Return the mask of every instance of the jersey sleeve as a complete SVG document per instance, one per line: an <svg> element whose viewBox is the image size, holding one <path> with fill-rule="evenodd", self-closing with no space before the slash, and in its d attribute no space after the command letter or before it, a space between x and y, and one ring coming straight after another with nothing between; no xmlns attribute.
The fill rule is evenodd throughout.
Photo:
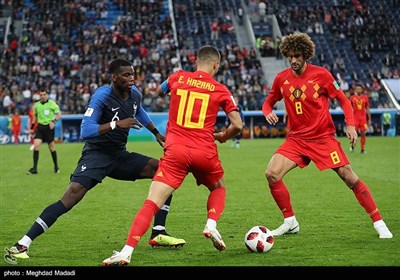
<svg viewBox="0 0 400 280"><path fill-rule="evenodd" d="M280 86L280 75L278 74L275 79L274 78L273 84L262 106L262 111L265 117L266 116L272 112L274 104L277 102L283 98L282 93L281 95L279 84Z"/></svg>
<svg viewBox="0 0 400 280"><path fill-rule="evenodd" d="M53 101L52 103L52 107L54 114L56 114L60 113L60 108L57 103Z"/></svg>
<svg viewBox="0 0 400 280"><path fill-rule="evenodd" d="M332 75L327 69L323 68L324 72L325 71L324 75L326 87L327 93L328 91L329 98L334 99L334 98L338 100L342 109L344 113L346 125L349 125L354 126L354 117L352 103L349 99L344 93L337 82L333 77Z"/></svg>
<svg viewBox="0 0 400 280"><path fill-rule="evenodd" d="M179 80L179 76L180 76L185 72L182 70L180 70L170 75L167 80L166 80L161 84L161 88L164 94L168 94L174 83Z"/></svg>
<svg viewBox="0 0 400 280"><path fill-rule="evenodd" d="M346 125L354 126L355 123L354 118L353 109L352 105L350 101L347 97L343 92L341 89L340 91L337 95L336 98L339 102L342 109L344 113Z"/></svg>
<svg viewBox="0 0 400 280"><path fill-rule="evenodd" d="M151 122L151 118L142 106L141 105L136 115L136 119L143 125L146 126Z"/></svg>
<svg viewBox="0 0 400 280"><path fill-rule="evenodd" d="M233 96L230 91L225 87L227 86L222 86L223 92L223 99L221 103L221 107L226 114L227 114L234 110L239 111L239 109L235 103Z"/></svg>
<svg viewBox="0 0 400 280"><path fill-rule="evenodd" d="M326 85L326 91L331 99L337 98L336 97L340 94L344 94L344 93L337 82L332 75L327 69L323 68L323 71L325 71L324 76L323 76L325 80L324 82Z"/></svg>
<svg viewBox="0 0 400 280"><path fill-rule="evenodd" d="M105 103L107 96L105 93L104 95L101 87L99 90L94 93L89 102L88 107L85 113L84 113L81 125L81 136L84 140L95 137L99 135L99 125L100 127L99 121L103 110L105 106Z"/></svg>
<svg viewBox="0 0 400 280"><path fill-rule="evenodd" d="M165 95L169 93L170 89L169 90L168 84L169 78L167 78L160 86L161 89L163 94Z"/></svg>

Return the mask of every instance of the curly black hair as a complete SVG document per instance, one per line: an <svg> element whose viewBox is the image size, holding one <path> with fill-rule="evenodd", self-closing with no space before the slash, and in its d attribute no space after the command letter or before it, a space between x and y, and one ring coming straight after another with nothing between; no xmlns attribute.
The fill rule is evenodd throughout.
<svg viewBox="0 0 400 280"><path fill-rule="evenodd" d="M295 34L291 34L287 35L282 38L282 41L279 47L281 53L284 57L288 57L290 52L296 52L301 53L303 57L306 61L309 60L314 57L315 53L315 45L314 43L308 34L304 33L297 33Z"/></svg>

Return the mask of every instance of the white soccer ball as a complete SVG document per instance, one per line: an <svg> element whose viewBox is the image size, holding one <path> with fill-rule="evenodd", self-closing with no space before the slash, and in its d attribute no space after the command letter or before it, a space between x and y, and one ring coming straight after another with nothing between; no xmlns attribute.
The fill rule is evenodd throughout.
<svg viewBox="0 0 400 280"><path fill-rule="evenodd" d="M253 226L245 235L244 242L247 249L251 252L268 252L273 247L274 243L274 237L271 232L267 227L263 226Z"/></svg>

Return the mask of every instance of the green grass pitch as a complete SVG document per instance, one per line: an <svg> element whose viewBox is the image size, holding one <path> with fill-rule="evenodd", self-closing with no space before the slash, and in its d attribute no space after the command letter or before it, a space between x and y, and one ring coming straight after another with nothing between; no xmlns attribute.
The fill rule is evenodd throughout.
<svg viewBox="0 0 400 280"><path fill-rule="evenodd" d="M377 266L389 267L400 266L400 137L368 137L366 145L367 154L361 155L358 145L354 153L350 153L347 138L340 139L355 172L369 186L386 223L394 234L394 238L385 240L379 239L370 219L359 204L353 194L332 170L321 172L312 164L303 169L297 168L286 176L285 181L291 194L292 201L301 229L299 235L276 237L274 247L267 253L249 253L244 246L244 235L253 225L264 225L272 229L280 225L283 219L269 191L264 173L270 157L284 139L242 140L240 149L231 149L230 142L218 145L224 169L227 192L226 208L218 224L218 228L227 246L227 251L218 252L202 234L206 219L206 205L208 190L203 186L196 186L190 174L174 195L167 223L167 232L188 242L180 249L152 248L148 245L149 230L136 248L129 266L138 267L210 266L271 267ZM81 266L96 267L115 250L120 250L123 246L133 218L147 196L150 180L141 180L134 182L124 182L106 178L103 182L90 191L78 205L58 220L49 230L34 241L30 249L30 259L19 261L15 267L67 266ZM32 166L32 153L27 145L0 145L0 185L1 189L0 238L3 248L12 245L23 236L44 208L59 199L68 185L70 174L74 169L81 152L82 143L56 145L61 173L54 175L52 161L46 145L42 145L39 158L38 175L26 175L25 171ZM159 158L163 151L156 142L129 142L128 149ZM11 266L2 258L0 266Z"/></svg>

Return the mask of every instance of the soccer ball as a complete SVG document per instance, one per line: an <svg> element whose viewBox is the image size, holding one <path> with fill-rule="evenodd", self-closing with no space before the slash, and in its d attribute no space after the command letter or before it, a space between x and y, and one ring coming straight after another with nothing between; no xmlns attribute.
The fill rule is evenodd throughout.
<svg viewBox="0 0 400 280"><path fill-rule="evenodd" d="M251 252L268 252L273 247L274 243L274 237L271 232L267 227L263 226L253 226L245 235L244 242L247 249Z"/></svg>

